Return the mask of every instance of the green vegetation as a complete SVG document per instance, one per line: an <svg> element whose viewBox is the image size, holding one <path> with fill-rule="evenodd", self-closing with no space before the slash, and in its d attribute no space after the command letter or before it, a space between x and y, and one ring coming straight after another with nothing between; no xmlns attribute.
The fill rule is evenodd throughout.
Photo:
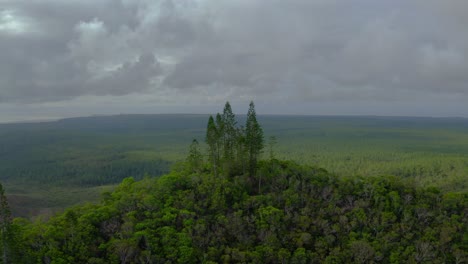
<svg viewBox="0 0 468 264"><path fill-rule="evenodd" d="M263 130L256 118L254 104L250 105L245 128L239 127L228 102L222 114L209 118L206 133L207 151L202 149L197 139L193 139L184 160L177 163L169 174L159 177L145 177L139 181L127 177L116 189L103 193L100 203L75 206L47 220L40 219L33 221L17 218L11 221L9 207L0 184L0 226L3 263L280 263L465 263L468 259L468 192L443 192L436 187L419 187L411 177L338 175L313 165L300 165L293 161L284 161L274 158L285 154L275 152L276 138L270 136L269 159L259 159L265 145Z"/></svg>
<svg viewBox="0 0 468 264"><path fill-rule="evenodd" d="M251 102L249 108L249 112L248 110L245 132L245 143L247 151L248 161L248 170L251 177L256 175L257 162L264 146L264 139L263 130L257 121L253 102ZM259 179L259 187L261 181Z"/></svg>
<svg viewBox="0 0 468 264"><path fill-rule="evenodd" d="M333 175L322 169L275 160L259 162L256 178L264 178L261 193L252 183L248 174L217 178L206 163L202 172L193 172L192 164L188 162L169 174L158 178L146 178L140 181L127 178L112 192L104 194L102 202L96 205L92 204L71 208L45 222L29 222L18 218L14 222L16 249L23 254L10 256L18 263L375 263L463 263L467 260L468 242L467 194L443 193L434 188L422 189L395 177L356 177L344 179Z"/></svg>
<svg viewBox="0 0 468 264"><path fill-rule="evenodd" d="M12 206L13 215L27 217L45 213L49 214L77 203L88 201L97 201L103 188L108 189L130 176L140 180L146 175L159 176L169 172L172 163L183 158L186 151L186 143L198 134L204 134L203 123L207 116L187 115L165 115L147 116L143 115L129 116L122 115L111 117L97 117L66 119L55 122L24 124L0 124L0 180L4 185Z"/></svg>
<svg viewBox="0 0 468 264"><path fill-rule="evenodd" d="M1 255L1 259L2 263L9 263L9 257L13 252L10 250L12 246L13 239L10 238L16 234L12 233L11 224L12 219L11 218L11 212L8 203L7 199L4 192L3 186L0 183L0 237Z"/></svg>
<svg viewBox="0 0 468 264"><path fill-rule="evenodd" d="M133 177L137 181L146 175L158 176L169 172L172 164L185 158L187 146L195 137L199 143L201 153L208 155L207 146L201 143L205 141L208 115L120 115L118 116L75 118L51 122L24 124L0 124L0 177L10 201L13 215L27 217L56 211L77 203L88 201L97 201L102 188L109 189L126 177ZM392 175L409 180L422 187L436 186L443 192L451 191L468 192L468 120L452 118L354 117L286 116L260 116L257 120L262 124L265 136L265 151L260 158L269 158L273 152L275 158L293 160L299 163L322 167L339 176L361 176ZM247 119L245 115L237 115L238 123L244 125ZM236 135L245 134L245 126L236 127ZM224 113L213 117L213 124L222 120ZM236 160L247 159L247 156L238 156ZM235 153L244 153L241 148ZM220 159L225 153L219 152ZM272 142L271 136L277 137ZM238 144L239 149L245 144ZM241 170L245 168L235 166Z"/></svg>
<svg viewBox="0 0 468 264"><path fill-rule="evenodd" d="M338 175L373 176L385 174L413 180L419 186L436 186L443 191L468 191L468 120L453 118L413 118L391 117L292 117L268 117L261 121L265 124L265 130L277 136L278 142L277 146L278 158L291 159L303 164L313 164L324 168ZM269 130L273 123L282 124L275 129Z"/></svg>
<svg viewBox="0 0 468 264"><path fill-rule="evenodd" d="M209 150L208 155L211 161L211 166L216 177L220 172L229 176L238 173L245 173L247 170L251 177L255 176L257 162L264 146L263 131L257 120L254 103L252 101L250 104L245 127L237 127L237 122L231 108L228 101L224 108L222 117L218 112L215 123L213 116L209 116L206 134L206 141Z"/></svg>

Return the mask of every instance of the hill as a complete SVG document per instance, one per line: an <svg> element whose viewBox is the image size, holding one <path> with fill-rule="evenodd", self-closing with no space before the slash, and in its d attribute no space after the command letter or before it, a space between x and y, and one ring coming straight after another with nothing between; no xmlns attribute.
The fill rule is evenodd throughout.
<svg viewBox="0 0 468 264"><path fill-rule="evenodd" d="M156 176L168 173L173 163L185 159L188 144L194 138L200 142L204 141L208 115L116 115L65 119L52 122L12 124L0 124L0 181L4 184L15 215L32 216L46 212L54 212L68 206L85 201L97 201L100 191L110 189L126 177L132 176L137 180L142 179L145 174ZM468 191L468 119L445 118L374 117L370 116L352 117L328 116L257 116L265 131L266 147L264 157L269 155L268 137L275 136L277 144L273 145L277 158L294 160L302 164L314 164L338 175L371 176L385 174L411 179L421 186L436 186L443 191ZM245 116L239 115L239 123L245 123Z"/></svg>
<svg viewBox="0 0 468 264"><path fill-rule="evenodd" d="M292 161L283 161L276 158L275 140L271 139L268 159L260 155L267 146L262 126L258 122L252 101L244 125L239 124L227 102L222 114L209 117L206 132L207 150L202 150L197 139L193 139L186 157L175 165L169 174L159 177L146 177L139 181L127 177L114 191L104 192L100 203L75 206L47 220L30 221L18 218L11 222L9 207L0 184L0 245L3 250L2 262L27 263L272 263L462 263L468 259L468 193L444 191L434 187L422 187L412 178L372 175L337 175L314 165L300 165Z"/></svg>
<svg viewBox="0 0 468 264"><path fill-rule="evenodd" d="M272 160L259 163L257 176L240 175L228 176L221 174L216 178L206 166L202 172L195 172L185 165L165 176L136 181L131 178L126 179L112 192L105 193L100 204L90 204L69 209L46 222L30 222L17 218L12 225L14 245L11 256L18 263L34 263L38 260L45 263L407 263L462 263L467 260L468 242L468 194L442 193L434 188L423 189L394 177L362 177L340 178L318 167L301 166L291 162ZM261 178L263 183L261 190L257 189L257 183Z"/></svg>

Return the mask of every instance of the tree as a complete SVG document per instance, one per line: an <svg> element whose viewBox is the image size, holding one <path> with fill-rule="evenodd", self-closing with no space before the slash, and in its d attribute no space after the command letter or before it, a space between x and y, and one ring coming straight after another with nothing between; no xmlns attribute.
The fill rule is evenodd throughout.
<svg viewBox="0 0 468 264"><path fill-rule="evenodd" d="M206 134L206 138L205 140L208 145L209 149L209 155L212 163L213 169L215 176L217 176L217 168L219 161L219 156L218 135L219 133L213 117L211 116L210 115L208 122Z"/></svg>
<svg viewBox="0 0 468 264"><path fill-rule="evenodd" d="M248 166L249 174L252 178L256 173L257 162L262 150L264 146L264 138L263 131L256 118L255 106L252 100L249 105L249 109L247 114L246 129L246 144L248 155Z"/></svg>
<svg viewBox="0 0 468 264"><path fill-rule="evenodd" d="M223 143L224 137L223 137L225 129L224 121L222 117L219 113L217 113L215 121L216 129L217 133L216 138L217 149L217 153L218 161L221 157L222 152L223 154L224 141Z"/></svg>
<svg viewBox="0 0 468 264"><path fill-rule="evenodd" d="M229 174L232 169L234 157L234 147L236 143L236 123L235 116L232 110L230 103L227 101L223 110L222 121L223 127L222 132L223 132L222 136L223 142L223 161L225 165L226 171Z"/></svg>
<svg viewBox="0 0 468 264"><path fill-rule="evenodd" d="M189 155L187 161L188 161L190 170L194 171L195 172L200 172L201 168L203 164L203 157L201 152L200 149L198 141L194 138L189 149Z"/></svg>
<svg viewBox="0 0 468 264"><path fill-rule="evenodd" d="M246 150L246 143L245 128L242 126L236 129L236 139L235 143L236 155L236 166L238 166L238 169L243 173L241 174L245 174L246 168L246 159L247 155Z"/></svg>
<svg viewBox="0 0 468 264"><path fill-rule="evenodd" d="M237 127L237 122L229 102L226 102L222 115L218 113L214 119L211 115L208 121L206 136L206 142L209 148L209 155L213 166L214 174L218 176L220 169L225 174L229 176L240 172L244 173L248 171L251 177L255 176L255 172L259 156L264 146L264 140L263 131L256 119L255 107L253 102L251 102L247 117L247 121L246 126Z"/></svg>
<svg viewBox="0 0 468 264"><path fill-rule="evenodd" d="M275 136L270 136L269 139L269 150L270 160L276 159L275 158L274 148L277 143L277 140Z"/></svg>
<svg viewBox="0 0 468 264"><path fill-rule="evenodd" d="M2 184L0 184L0 229L1 235L2 257L2 263L9 263L8 253L9 245L9 233L12 220L11 217L11 213L6 196L5 195L4 190Z"/></svg>

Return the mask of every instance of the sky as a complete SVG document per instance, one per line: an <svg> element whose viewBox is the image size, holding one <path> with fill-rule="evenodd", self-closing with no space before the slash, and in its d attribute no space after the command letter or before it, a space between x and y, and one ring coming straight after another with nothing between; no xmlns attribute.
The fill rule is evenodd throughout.
<svg viewBox="0 0 468 264"><path fill-rule="evenodd" d="M248 103L253 99L259 114L350 115L445 116L468 117L468 15L468 1L456 0L224 0L0 0L0 122L55 119L64 117L137 113L213 113L221 111L225 101L230 101L236 113L246 112Z"/></svg>

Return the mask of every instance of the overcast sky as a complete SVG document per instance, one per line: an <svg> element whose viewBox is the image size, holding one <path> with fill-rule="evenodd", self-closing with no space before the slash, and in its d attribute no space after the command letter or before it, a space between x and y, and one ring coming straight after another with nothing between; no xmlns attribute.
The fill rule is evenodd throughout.
<svg viewBox="0 0 468 264"><path fill-rule="evenodd" d="M460 0L237 0L22 0L0 0L0 122L45 119L102 114L139 113L210 113L222 110L225 100L231 101L235 112L244 113L249 100L255 100L258 114L365 115L445 116L468 116L468 15L468 1Z"/></svg>

